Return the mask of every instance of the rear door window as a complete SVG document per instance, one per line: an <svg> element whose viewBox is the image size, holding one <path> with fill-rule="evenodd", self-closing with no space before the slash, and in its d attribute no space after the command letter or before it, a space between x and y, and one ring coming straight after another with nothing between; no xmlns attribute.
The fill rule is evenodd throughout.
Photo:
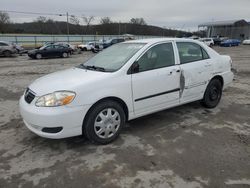
<svg viewBox="0 0 250 188"><path fill-rule="evenodd" d="M183 64L198 61L209 58L209 56L205 50L199 45L195 43L189 42L177 42L178 52L179 50L180 63Z"/></svg>

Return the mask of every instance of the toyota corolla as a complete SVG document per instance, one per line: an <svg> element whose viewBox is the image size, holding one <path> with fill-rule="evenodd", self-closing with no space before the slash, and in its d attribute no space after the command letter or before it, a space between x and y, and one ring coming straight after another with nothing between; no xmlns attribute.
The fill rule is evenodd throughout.
<svg viewBox="0 0 250 188"><path fill-rule="evenodd" d="M109 143L116 139L125 123L127 121L159 111L194 101L200 101L206 108L213 108L217 106L221 98L223 89L227 87L232 81L234 76L231 70L232 64L232 59L228 56L222 56L201 42L188 39L166 38L161 39L150 39L130 41L115 45L103 51L79 66L47 75L36 80L27 88L20 100L20 111L26 126L33 132L43 137L52 138L56 139L75 136L83 134L90 140L96 143L103 144Z"/></svg>

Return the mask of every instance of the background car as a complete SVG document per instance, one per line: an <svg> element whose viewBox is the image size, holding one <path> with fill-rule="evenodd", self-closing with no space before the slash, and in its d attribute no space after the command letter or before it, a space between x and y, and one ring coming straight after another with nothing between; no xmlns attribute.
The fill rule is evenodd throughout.
<svg viewBox="0 0 250 188"><path fill-rule="evenodd" d="M85 44L82 44L78 45L78 48L82 50L83 51L89 51L93 49L95 44L95 42L89 42Z"/></svg>
<svg viewBox="0 0 250 188"><path fill-rule="evenodd" d="M214 42L212 38L202 38L198 40L200 40L200 41L205 43L206 45L211 47L214 46Z"/></svg>
<svg viewBox="0 0 250 188"><path fill-rule="evenodd" d="M104 49L109 47L113 45L114 44L120 43L126 41L122 38L117 38L115 39L111 39L103 43L103 47Z"/></svg>
<svg viewBox="0 0 250 188"><path fill-rule="evenodd" d="M214 44L215 45L219 46L221 44L222 40L220 38L216 37L213 38Z"/></svg>
<svg viewBox="0 0 250 188"><path fill-rule="evenodd" d="M241 43L244 45L250 45L250 39L246 39L248 40L245 40Z"/></svg>
<svg viewBox="0 0 250 188"><path fill-rule="evenodd" d="M26 50L23 46L16 44L14 44L16 49L17 53L20 55L24 54L28 52L28 50Z"/></svg>
<svg viewBox="0 0 250 188"><path fill-rule="evenodd" d="M93 53L97 53L105 48L103 48L103 43L99 42L95 42L91 50Z"/></svg>
<svg viewBox="0 0 250 188"><path fill-rule="evenodd" d="M77 48L77 46L75 45L69 44L71 43L63 42L57 42L53 44L56 45L62 45L68 47L70 49L70 53L73 54L73 53L78 51Z"/></svg>
<svg viewBox="0 0 250 188"><path fill-rule="evenodd" d="M222 41L220 45L220 46L224 47L239 46L241 42L240 40L236 39L228 39L223 41Z"/></svg>
<svg viewBox="0 0 250 188"><path fill-rule="evenodd" d="M16 46L12 43L1 41L0 42L0 55L2 56L9 57L13 54L16 54L17 53Z"/></svg>
<svg viewBox="0 0 250 188"><path fill-rule="evenodd" d="M65 57L63 58L69 57L69 56L71 53L71 49L68 47L64 45L58 45L54 44L52 45L44 46L39 49L32 50L28 52L28 56L34 59L36 58L37 59L53 57Z"/></svg>

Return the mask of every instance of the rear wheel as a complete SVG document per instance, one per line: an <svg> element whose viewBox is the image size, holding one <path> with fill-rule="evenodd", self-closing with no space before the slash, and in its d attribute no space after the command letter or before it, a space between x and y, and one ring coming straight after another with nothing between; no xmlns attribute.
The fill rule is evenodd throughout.
<svg viewBox="0 0 250 188"><path fill-rule="evenodd" d="M64 52L62 55L63 58L66 58L70 55L68 53Z"/></svg>
<svg viewBox="0 0 250 188"><path fill-rule="evenodd" d="M211 80L207 87L206 91L205 92L204 97L202 101L202 103L205 107L209 108L213 108L217 106L219 104L222 94L222 85L221 81L217 79L212 79L214 80Z"/></svg>
<svg viewBox="0 0 250 188"><path fill-rule="evenodd" d="M11 52L7 50L8 51L4 51L3 53L5 57L10 57L11 56Z"/></svg>
<svg viewBox="0 0 250 188"><path fill-rule="evenodd" d="M83 126L83 131L86 137L91 141L98 144L107 144L113 141L117 138L121 131L121 130L125 123L125 114L123 109L120 104L114 101L108 100L100 103L99 103L92 108L91 109L86 118L86 120Z"/></svg>

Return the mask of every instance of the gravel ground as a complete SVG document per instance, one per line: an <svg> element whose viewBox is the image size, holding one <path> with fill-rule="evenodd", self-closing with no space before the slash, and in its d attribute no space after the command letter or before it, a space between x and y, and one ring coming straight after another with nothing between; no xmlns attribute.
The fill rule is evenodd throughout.
<svg viewBox="0 0 250 188"><path fill-rule="evenodd" d="M210 187L214 188L233 187L250 187L250 46L239 46L241 47L224 48L216 47L215 50L222 54L229 54L232 58L236 72L235 81L224 92L221 103L214 109L205 109L197 102L157 113L128 122L121 135L114 143L104 146L97 146L90 143L82 137L77 137L58 140L45 139L37 136L27 129L21 119L18 108L18 100L25 88L35 79L49 73L77 65L94 55L89 52L72 56L66 59L31 60L26 56L7 58L0 57L0 187L95 187L160 187L164 188L173 187L191 188L196 187Z"/></svg>

